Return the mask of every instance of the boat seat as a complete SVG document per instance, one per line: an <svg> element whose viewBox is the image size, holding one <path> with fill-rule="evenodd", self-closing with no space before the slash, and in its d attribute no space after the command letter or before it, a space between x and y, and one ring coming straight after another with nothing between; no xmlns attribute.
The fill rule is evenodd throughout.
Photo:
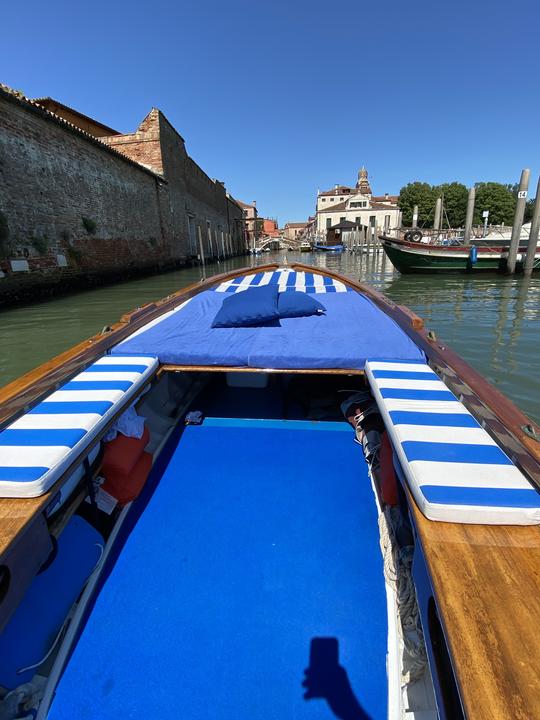
<svg viewBox="0 0 540 720"><path fill-rule="evenodd" d="M30 498L44 494L62 475L119 412L127 407L131 400L155 373L158 366L157 357L148 355L107 355L98 360L47 397L27 413L12 423L0 432L0 497Z"/></svg>
<svg viewBox="0 0 540 720"><path fill-rule="evenodd" d="M73 605L100 559L104 542L100 534L80 516L74 515L59 538L56 553L51 563L35 577L19 606L0 636L0 686L10 690L32 679L38 665L46 658Z"/></svg>
<svg viewBox="0 0 540 720"><path fill-rule="evenodd" d="M404 476L417 504L425 516L431 520L451 522L502 525L531 525L540 523L540 494L490 436L426 363L392 362L370 360L365 363L366 375L390 436Z"/></svg>
<svg viewBox="0 0 540 720"><path fill-rule="evenodd" d="M250 288L272 284L277 284L280 292L293 291L298 291L309 293L321 294L339 292L354 292L351 288L341 281L318 273L299 271L285 268L272 271L254 273L243 276L239 276L221 283L215 287L215 291L219 292L236 293Z"/></svg>

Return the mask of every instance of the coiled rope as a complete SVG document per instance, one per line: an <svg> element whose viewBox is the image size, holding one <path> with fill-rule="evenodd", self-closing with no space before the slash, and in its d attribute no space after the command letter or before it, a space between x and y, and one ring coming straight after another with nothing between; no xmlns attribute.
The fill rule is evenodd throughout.
<svg viewBox="0 0 540 720"><path fill-rule="evenodd" d="M380 546L383 558L385 580L395 593L398 615L398 631L403 644L402 680L404 684L412 683L421 678L427 663L427 659L424 639L412 576L412 564L414 547L410 545L399 547L396 536L396 530L401 522L401 516L399 508L386 507L379 515Z"/></svg>

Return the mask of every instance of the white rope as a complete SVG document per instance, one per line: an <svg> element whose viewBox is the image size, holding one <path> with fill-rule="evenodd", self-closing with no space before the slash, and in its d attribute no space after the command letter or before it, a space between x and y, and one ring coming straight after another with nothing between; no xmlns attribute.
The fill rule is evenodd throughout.
<svg viewBox="0 0 540 720"><path fill-rule="evenodd" d="M70 618L70 614L68 614L58 632L51 646L46 654L38 661L30 665L24 667L17 670L17 674L21 674L29 670L33 670L41 665L49 658L56 646L64 630L66 625ZM88 576L82 588L84 588L99 566L104 552L104 546L99 543L95 543L96 547L100 548L100 555L92 570Z"/></svg>
<svg viewBox="0 0 540 720"><path fill-rule="evenodd" d="M385 508L379 516L380 545L383 557L384 574L386 581L395 593L398 612L398 630L403 643L404 651L403 655L402 678L405 684L413 683L422 676L427 662L426 652L423 634L420 621L414 585L411 571L414 546L406 546L400 548L396 540L396 529L401 521L401 516L398 508Z"/></svg>

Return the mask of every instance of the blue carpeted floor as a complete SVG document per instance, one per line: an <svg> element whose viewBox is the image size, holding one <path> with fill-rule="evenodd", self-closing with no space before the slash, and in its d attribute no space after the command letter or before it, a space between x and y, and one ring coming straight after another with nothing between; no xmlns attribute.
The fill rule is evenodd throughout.
<svg viewBox="0 0 540 720"><path fill-rule="evenodd" d="M361 452L347 424L298 421L207 419L202 426L186 428L151 500L128 539L100 595L57 691L50 715L54 720L121 718L197 720L317 720L336 716L324 699L304 700L301 684L313 637L332 637L338 640L340 665L345 668L355 697L373 720L386 718L386 604L374 499ZM350 720L363 717L350 711Z"/></svg>

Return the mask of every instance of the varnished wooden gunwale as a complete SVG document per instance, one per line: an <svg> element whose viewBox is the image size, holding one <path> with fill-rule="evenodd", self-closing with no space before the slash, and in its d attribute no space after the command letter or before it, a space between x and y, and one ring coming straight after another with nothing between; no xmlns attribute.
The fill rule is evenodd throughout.
<svg viewBox="0 0 540 720"><path fill-rule="evenodd" d="M160 366L160 372L227 372L240 373L289 374L344 375L348 376L355 375L365 375L364 371L359 369L323 368L290 369L274 368L256 368L237 366L179 365L172 364L165 364Z"/></svg>
<svg viewBox="0 0 540 720"><path fill-rule="evenodd" d="M530 720L540 716L540 636L537 631L540 621L540 527L465 525L429 521L420 512L411 496L407 493L412 516L424 554L438 609L447 640L465 715L470 720ZM540 486L540 444L523 431L527 425L540 435L540 428L458 356L425 328L421 318L372 289L328 270L295 263L291 269L318 272L338 280L363 293L395 321L426 354L433 368L481 422L531 480ZM106 335L98 335L80 344L0 390L0 423L7 422L141 326L199 292L225 280L251 273L277 269L277 263L222 274L188 287L161 301L123 316ZM14 514L27 515L26 500L0 500L0 521ZM0 542L2 538L4 522L0 522Z"/></svg>

